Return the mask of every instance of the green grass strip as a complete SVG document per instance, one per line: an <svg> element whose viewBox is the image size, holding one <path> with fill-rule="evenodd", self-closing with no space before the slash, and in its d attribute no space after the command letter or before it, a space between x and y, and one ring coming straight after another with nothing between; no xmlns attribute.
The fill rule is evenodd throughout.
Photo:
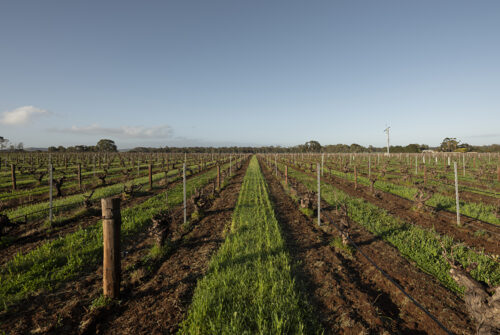
<svg viewBox="0 0 500 335"><path fill-rule="evenodd" d="M25 215L29 215L29 219L33 220L47 217L50 204L49 200L35 204L19 207L5 212L11 218L13 218ZM148 183L148 176L144 176L127 182L121 182L108 186L97 188L91 199L98 199L117 195L121 193L125 184L132 183L139 185L140 184L144 185ZM60 198L55 198L53 201L53 207L65 206L61 209L54 208L53 212L56 214L61 211L64 211L81 206L83 203L84 198L82 194L78 194ZM160 180L164 177L164 172L153 174L153 182ZM178 169L168 171L168 176L178 175L179 171ZM195 166L191 166L193 169Z"/></svg>
<svg viewBox="0 0 500 335"><path fill-rule="evenodd" d="M437 278L443 285L456 292L463 293L463 288L458 286L449 274L450 267L441 254L442 249L440 243L440 239L449 252L453 245L454 256L462 265L467 266L474 262L478 263L478 267L470 273L475 279L487 283L493 287L500 284L500 264L483 253L474 251L458 243L448 236L443 236L432 230L425 229L405 222L389 214L384 210L362 199L353 197L327 183L321 183L321 194L323 199L332 206L336 206L342 203L347 203L350 217L376 236L380 237L398 249L403 256L415 262L419 268ZM288 174L304 185L310 190L317 191L317 182L315 178L293 169L288 168ZM284 169L280 164L280 170Z"/></svg>
<svg viewBox="0 0 500 335"><path fill-rule="evenodd" d="M16 183L18 186L30 184L36 184L29 188L19 189L15 191L9 190L0 194L0 200L4 201L9 200L42 194L47 194L49 190L48 179L49 179L48 175L44 177L44 185L37 185L38 183L35 179L19 181L19 178ZM107 169L108 175L107 180L120 179L123 177L123 172L125 168L121 167ZM78 182L76 179L77 173L73 174L66 174L68 181L64 183L62 190L66 190L77 186ZM87 185L95 183L99 179L96 177L84 178L93 174L93 170L87 172L82 172L82 185ZM147 172L148 165L144 163L141 167L140 175L148 176L148 170ZM131 176L135 176L135 178L140 178L137 174L135 166L128 166L129 169L132 168ZM0 184L0 188L11 188L11 181L9 181L4 184ZM95 171L96 175L104 171L100 168ZM155 164L152 169L156 170L160 167L159 164ZM178 171L178 169L172 169L171 171ZM56 171L53 176L57 176ZM198 165L194 163L193 167Z"/></svg>
<svg viewBox="0 0 500 335"><path fill-rule="evenodd" d="M18 254L0 270L0 308L5 308L9 305L41 290L50 290L56 287L62 282L77 278L83 273L94 271L102 261L102 225L100 220L99 223L44 244L38 248L26 254ZM122 210L122 240L125 244L128 239L142 231L150 224L152 216L166 209L165 194L162 193L147 200L140 205ZM186 184L187 194L193 193L195 187L199 188L205 185L216 176L216 169L213 168L207 172L187 180ZM168 206L172 207L182 203L183 195L183 185L180 183L168 191Z"/></svg>
<svg viewBox="0 0 500 335"><path fill-rule="evenodd" d="M500 219L496 217L495 213L496 209L495 206L483 203L470 202L459 200L461 214L486 222L498 225L500 225ZM409 200L413 200L414 196L417 192L417 188L392 183L385 181L377 180L374 185L375 188L385 192L394 194ZM456 203L455 197L447 196L436 192L426 203L428 205L441 210L445 210L453 213L456 212ZM348 172L347 176L343 173L332 169L331 173L336 176L354 182L354 175ZM368 186L370 184L368 178L360 176L358 176L358 183ZM330 172L330 168L325 168L325 174Z"/></svg>
<svg viewBox="0 0 500 335"><path fill-rule="evenodd" d="M182 323L180 333L189 334L308 334L321 332L314 317L297 290L297 286L291 274L291 263L268 195L266 183L260 170L259 163L254 155L245 176L233 218L231 230L220 249L210 262L208 274L197 284L192 304L186 320Z"/></svg>

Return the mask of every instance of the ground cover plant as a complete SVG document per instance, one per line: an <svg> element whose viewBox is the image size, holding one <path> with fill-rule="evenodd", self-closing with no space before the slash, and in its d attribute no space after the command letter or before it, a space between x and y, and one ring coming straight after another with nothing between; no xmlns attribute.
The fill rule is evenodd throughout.
<svg viewBox="0 0 500 335"><path fill-rule="evenodd" d="M84 272L94 269L102 262L102 226L99 221L97 224L44 244L40 247L23 255L17 255L0 269L0 307L6 308L11 304L31 294L44 290L51 290L64 281L75 279ZM165 194L160 194L151 198L139 205L122 211L122 239L124 243L131 237L143 230L151 221L151 217L165 209L181 204L183 195L183 187L181 183L169 190L168 206L165 202ZM216 169L212 169L206 172L187 180L186 186L188 194L213 180L216 175Z"/></svg>
<svg viewBox="0 0 500 335"><path fill-rule="evenodd" d="M269 199L267 187L259 166L257 159L253 157L248 168L233 217L231 229L220 249L210 262L208 274L198 283L188 316L179 333L194 334L224 333L231 334L287 334L320 333L319 329L310 310L297 290L291 271L290 259Z"/></svg>
<svg viewBox="0 0 500 335"><path fill-rule="evenodd" d="M494 287L500 284L500 264L490 257L456 242L448 236L441 236L434 231L425 229L402 221L390 215L384 210L361 199L352 197L326 183L322 183L322 198L332 206L337 206L344 203L348 205L350 217L374 234L382 238L394 246L406 257L412 260L424 271L434 276L450 289L456 292L463 293L463 288L459 287L449 274L450 266L442 256L441 242L448 251L453 248L457 260L466 267L473 263L479 265L471 273L475 279ZM298 180L311 190L316 190L316 179L302 172L292 169L288 169L289 176Z"/></svg>

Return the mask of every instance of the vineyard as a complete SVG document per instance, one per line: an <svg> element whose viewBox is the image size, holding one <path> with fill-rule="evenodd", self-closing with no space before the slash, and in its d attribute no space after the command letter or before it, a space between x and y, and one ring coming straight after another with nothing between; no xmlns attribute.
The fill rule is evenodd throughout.
<svg viewBox="0 0 500 335"><path fill-rule="evenodd" d="M500 156L496 154L433 153L415 154L273 154L73 153L3 153L0 158L0 334L58 333L79 334L142 334L171 333L192 334L476 334L500 333ZM109 249L106 226L113 220L118 224L113 247ZM114 252L111 259L118 260L110 283L106 253ZM117 198L113 214L105 214L105 202ZM116 285L109 291L106 284Z"/></svg>

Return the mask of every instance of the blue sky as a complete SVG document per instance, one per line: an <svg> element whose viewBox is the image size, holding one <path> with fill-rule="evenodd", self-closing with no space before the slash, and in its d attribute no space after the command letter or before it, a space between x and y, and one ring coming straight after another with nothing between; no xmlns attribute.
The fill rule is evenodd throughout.
<svg viewBox="0 0 500 335"><path fill-rule="evenodd" d="M35 147L55 145L94 144L101 138L112 138L121 149L137 146L194 145L294 145L314 139L323 144L348 143L385 146L384 126L391 125L392 144L425 143L437 146L444 137L456 137L471 144L500 143L500 1L377 1L20 1L1 1L0 6L0 136Z"/></svg>

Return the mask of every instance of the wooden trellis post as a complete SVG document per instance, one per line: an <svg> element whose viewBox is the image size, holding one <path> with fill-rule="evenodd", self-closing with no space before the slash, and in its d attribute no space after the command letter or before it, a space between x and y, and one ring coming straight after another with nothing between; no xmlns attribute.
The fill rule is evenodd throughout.
<svg viewBox="0 0 500 335"><path fill-rule="evenodd" d="M323 176L324 172L324 154L323 152L321 159L321 176Z"/></svg>
<svg viewBox="0 0 500 335"><path fill-rule="evenodd" d="M149 181L149 190L152 190L153 188L152 171L152 164L150 164L148 165Z"/></svg>
<svg viewBox="0 0 500 335"><path fill-rule="evenodd" d="M462 157L463 157L463 176L465 177L466 170L465 157L465 152Z"/></svg>
<svg viewBox="0 0 500 335"><path fill-rule="evenodd" d="M217 191L220 191L220 165L217 165L217 174L216 181Z"/></svg>
<svg viewBox="0 0 500 335"><path fill-rule="evenodd" d="M277 176L277 159L275 154L275 160L274 164L275 166L275 176Z"/></svg>
<svg viewBox="0 0 500 335"><path fill-rule="evenodd" d="M455 183L456 201L456 207L457 221L457 225L459 226L461 225L460 220L460 211L459 202L458 183L457 164L458 163L454 162L454 167Z"/></svg>
<svg viewBox="0 0 500 335"><path fill-rule="evenodd" d="M53 210L53 167L51 163L49 165L49 223L52 224Z"/></svg>
<svg viewBox="0 0 500 335"><path fill-rule="evenodd" d="M321 194L320 175L320 165L321 164L317 163L317 188L318 198L318 202L317 206L318 208L317 212L318 216L317 215L318 226L321 226L320 212L321 210Z"/></svg>
<svg viewBox="0 0 500 335"><path fill-rule="evenodd" d="M285 165L285 184L288 185L288 167L289 166ZM500 167L499 170L500 172ZM500 177L500 174L499 175Z"/></svg>
<svg viewBox="0 0 500 335"><path fill-rule="evenodd" d="M77 175L79 188L81 191L82 187L82 182L81 167L81 163L78 163L77 171Z"/></svg>
<svg viewBox="0 0 500 335"><path fill-rule="evenodd" d="M103 290L104 296L114 299L119 298L121 270L120 247L121 214L120 209L120 198L106 198L101 200L103 223Z"/></svg>
<svg viewBox="0 0 500 335"><path fill-rule="evenodd" d="M15 168L16 168L15 164L11 164L11 174L12 186L12 190L16 190L17 188L16 179L16 175Z"/></svg>
<svg viewBox="0 0 500 335"><path fill-rule="evenodd" d="M357 190L357 168L355 164L354 169L354 189Z"/></svg>
<svg viewBox="0 0 500 335"><path fill-rule="evenodd" d="M186 192L186 163L183 163L183 208L184 224L186 224L187 220L187 211Z"/></svg>
<svg viewBox="0 0 500 335"><path fill-rule="evenodd" d="M368 156L369 160L368 161L368 177L370 180L371 176L371 156Z"/></svg>

